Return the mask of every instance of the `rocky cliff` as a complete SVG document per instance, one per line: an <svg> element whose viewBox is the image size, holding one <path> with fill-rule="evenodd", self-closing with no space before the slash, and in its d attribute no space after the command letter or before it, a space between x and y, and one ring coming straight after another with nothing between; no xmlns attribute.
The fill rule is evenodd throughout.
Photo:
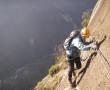
<svg viewBox="0 0 110 90"><path fill-rule="evenodd" d="M102 40L104 35L108 36L107 37L106 40L102 43L101 44L99 49L101 50L99 51L98 51L96 56L91 59L89 59L84 62L82 62L83 67L82 68L79 72L80 72L78 77L77 80L78 90L110 90L110 56L110 29L110 0L98 0L96 4L92 13L90 21L88 25L88 27L91 31L91 35L96 37L96 39L99 43L101 39ZM57 63L57 68L55 74L51 76L52 75L48 75L40 82L39 82L35 88L35 90L67 90L67 88L69 85L67 79L67 67L66 63L64 59L65 59L65 55L62 55L57 59L62 60ZM86 51L85 55L88 56L90 55L91 51L87 52ZM73 90L75 89L70 89ZM61 69L58 69L59 68Z"/></svg>

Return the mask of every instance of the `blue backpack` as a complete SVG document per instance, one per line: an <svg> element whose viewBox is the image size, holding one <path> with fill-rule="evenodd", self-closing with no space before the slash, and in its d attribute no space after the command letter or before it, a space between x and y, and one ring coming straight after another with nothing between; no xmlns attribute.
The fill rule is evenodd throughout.
<svg viewBox="0 0 110 90"><path fill-rule="evenodd" d="M70 48L71 41L80 34L80 31L76 30L75 30L71 32L69 38L68 36L64 42L64 49L67 50Z"/></svg>
<svg viewBox="0 0 110 90"><path fill-rule="evenodd" d="M66 51L66 55L70 57L71 55L71 57L75 57L79 56L80 52L80 50L75 46L70 47L72 40L80 34L80 31L76 30L75 30L71 32L69 38L68 36L64 42L64 48Z"/></svg>

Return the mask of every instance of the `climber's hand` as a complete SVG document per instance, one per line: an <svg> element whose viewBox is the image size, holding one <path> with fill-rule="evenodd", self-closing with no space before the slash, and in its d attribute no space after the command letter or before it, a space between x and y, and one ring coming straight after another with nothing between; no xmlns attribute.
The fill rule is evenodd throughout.
<svg viewBox="0 0 110 90"><path fill-rule="evenodd" d="M97 44L93 44L95 45L92 45L92 49L96 51L98 48Z"/></svg>

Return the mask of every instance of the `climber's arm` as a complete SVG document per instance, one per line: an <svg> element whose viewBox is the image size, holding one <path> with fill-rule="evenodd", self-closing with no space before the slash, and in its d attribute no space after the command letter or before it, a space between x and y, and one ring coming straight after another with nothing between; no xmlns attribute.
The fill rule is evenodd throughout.
<svg viewBox="0 0 110 90"><path fill-rule="evenodd" d="M79 44L79 49L83 51L90 50L90 48L93 46L90 44L86 45L81 42Z"/></svg>

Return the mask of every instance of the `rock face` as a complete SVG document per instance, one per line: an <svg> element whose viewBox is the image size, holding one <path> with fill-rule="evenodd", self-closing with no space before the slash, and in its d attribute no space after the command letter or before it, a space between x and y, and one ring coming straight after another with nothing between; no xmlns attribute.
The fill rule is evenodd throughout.
<svg viewBox="0 0 110 90"><path fill-rule="evenodd" d="M100 49L101 53L102 54L98 53L96 54L98 55L91 60L86 61L83 63L82 72L79 76L77 82L78 82L78 86L79 90L110 90L110 59L110 29L110 0L98 0L98 1L95 7L94 8L90 21L88 27L91 31L92 35L95 36L98 41L102 40L104 35L108 36L107 37L106 40L102 43L99 49ZM50 77L48 76L41 81L36 87L35 90L65 90L69 85L67 79L67 69L63 69L55 75L56 76ZM41 89L37 88L41 85L41 82L43 86L48 86L53 82L49 83L52 79L54 79L57 81L56 82L53 89L52 88L48 89ZM55 79L57 76L58 79Z"/></svg>
<svg viewBox="0 0 110 90"><path fill-rule="evenodd" d="M88 69L86 74L80 84L80 86L81 90L110 90L110 58L109 60L110 56L110 29L109 31L110 25L110 0L98 0L98 1L93 11L88 27L89 27L91 31L93 36L95 36L97 40L101 40L105 34L107 36L106 40L101 44L100 49L102 53L104 56L104 57L98 53L98 54L95 59L91 62L90 67ZM104 58L105 56L106 60Z"/></svg>
<svg viewBox="0 0 110 90"><path fill-rule="evenodd" d="M110 20L110 0L98 0L98 1L94 9L89 23L88 27L92 29L90 30L93 30L93 34L97 33L96 34L96 36L98 32L98 35L102 35L102 33L107 35L110 36L110 31L109 30L110 22L109 24Z"/></svg>

